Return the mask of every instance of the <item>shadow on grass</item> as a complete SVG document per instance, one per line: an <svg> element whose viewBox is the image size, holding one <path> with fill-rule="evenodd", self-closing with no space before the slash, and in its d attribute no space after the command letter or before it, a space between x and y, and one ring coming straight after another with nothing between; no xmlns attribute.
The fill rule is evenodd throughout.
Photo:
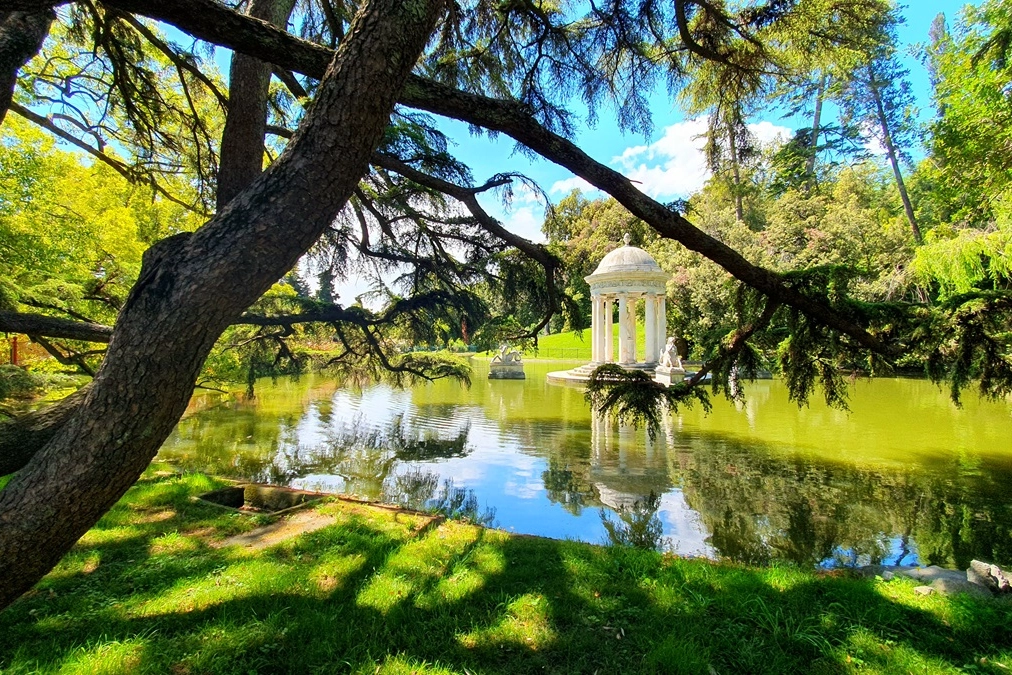
<svg viewBox="0 0 1012 675"><path fill-rule="evenodd" d="M13 673L43 671L221 673L276 672L589 672L843 672L862 665L881 672L944 671L971 665L986 672L995 658L1008 658L1012 641L1012 609L1008 604L916 597L904 583L817 576L792 568L754 568L666 558L651 552L514 536L451 522L421 532L408 518L332 504L339 523L260 552L211 548L201 536L211 527L228 532L250 527L249 519L190 502L189 496L205 488L202 477L140 482L40 587L0 615L0 670Z"/></svg>

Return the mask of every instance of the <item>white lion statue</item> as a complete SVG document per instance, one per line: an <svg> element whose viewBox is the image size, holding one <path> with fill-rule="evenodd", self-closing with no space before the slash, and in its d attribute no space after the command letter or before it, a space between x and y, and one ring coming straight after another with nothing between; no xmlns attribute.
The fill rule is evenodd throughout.
<svg viewBox="0 0 1012 675"><path fill-rule="evenodd" d="M668 337L665 345L662 350L658 360L659 366L674 369L682 369L682 364L677 345L677 338L673 337Z"/></svg>

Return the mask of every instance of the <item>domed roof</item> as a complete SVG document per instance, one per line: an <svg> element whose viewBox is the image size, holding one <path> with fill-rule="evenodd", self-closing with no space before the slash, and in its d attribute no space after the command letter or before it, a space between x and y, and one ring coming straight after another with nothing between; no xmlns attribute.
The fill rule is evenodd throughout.
<svg viewBox="0 0 1012 675"><path fill-rule="evenodd" d="M659 266L649 253L640 248L629 245L630 235L625 234L625 245L613 250L605 256L592 275L620 272L663 272Z"/></svg>

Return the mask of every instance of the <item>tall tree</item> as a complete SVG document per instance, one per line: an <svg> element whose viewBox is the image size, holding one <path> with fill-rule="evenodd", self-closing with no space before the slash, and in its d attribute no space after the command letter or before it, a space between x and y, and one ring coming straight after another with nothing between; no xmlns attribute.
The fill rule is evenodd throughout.
<svg viewBox="0 0 1012 675"><path fill-rule="evenodd" d="M881 42L854 72L841 98L841 103L846 120L857 128L857 133L869 136L882 147L892 170L908 224L916 242L923 242L923 237L903 177L901 162L909 162L909 148L917 141L918 132L914 110L914 98L907 78L909 71L900 63L894 45L895 39Z"/></svg>

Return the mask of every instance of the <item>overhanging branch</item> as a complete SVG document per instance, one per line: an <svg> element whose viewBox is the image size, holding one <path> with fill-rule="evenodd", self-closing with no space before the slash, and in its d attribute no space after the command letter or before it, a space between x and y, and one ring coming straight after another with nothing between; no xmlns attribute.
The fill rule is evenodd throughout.
<svg viewBox="0 0 1012 675"><path fill-rule="evenodd" d="M44 336L52 338L70 339L91 342L108 343L112 334L112 327L94 323L70 320L38 314L26 313L0 312L0 332L5 332Z"/></svg>

